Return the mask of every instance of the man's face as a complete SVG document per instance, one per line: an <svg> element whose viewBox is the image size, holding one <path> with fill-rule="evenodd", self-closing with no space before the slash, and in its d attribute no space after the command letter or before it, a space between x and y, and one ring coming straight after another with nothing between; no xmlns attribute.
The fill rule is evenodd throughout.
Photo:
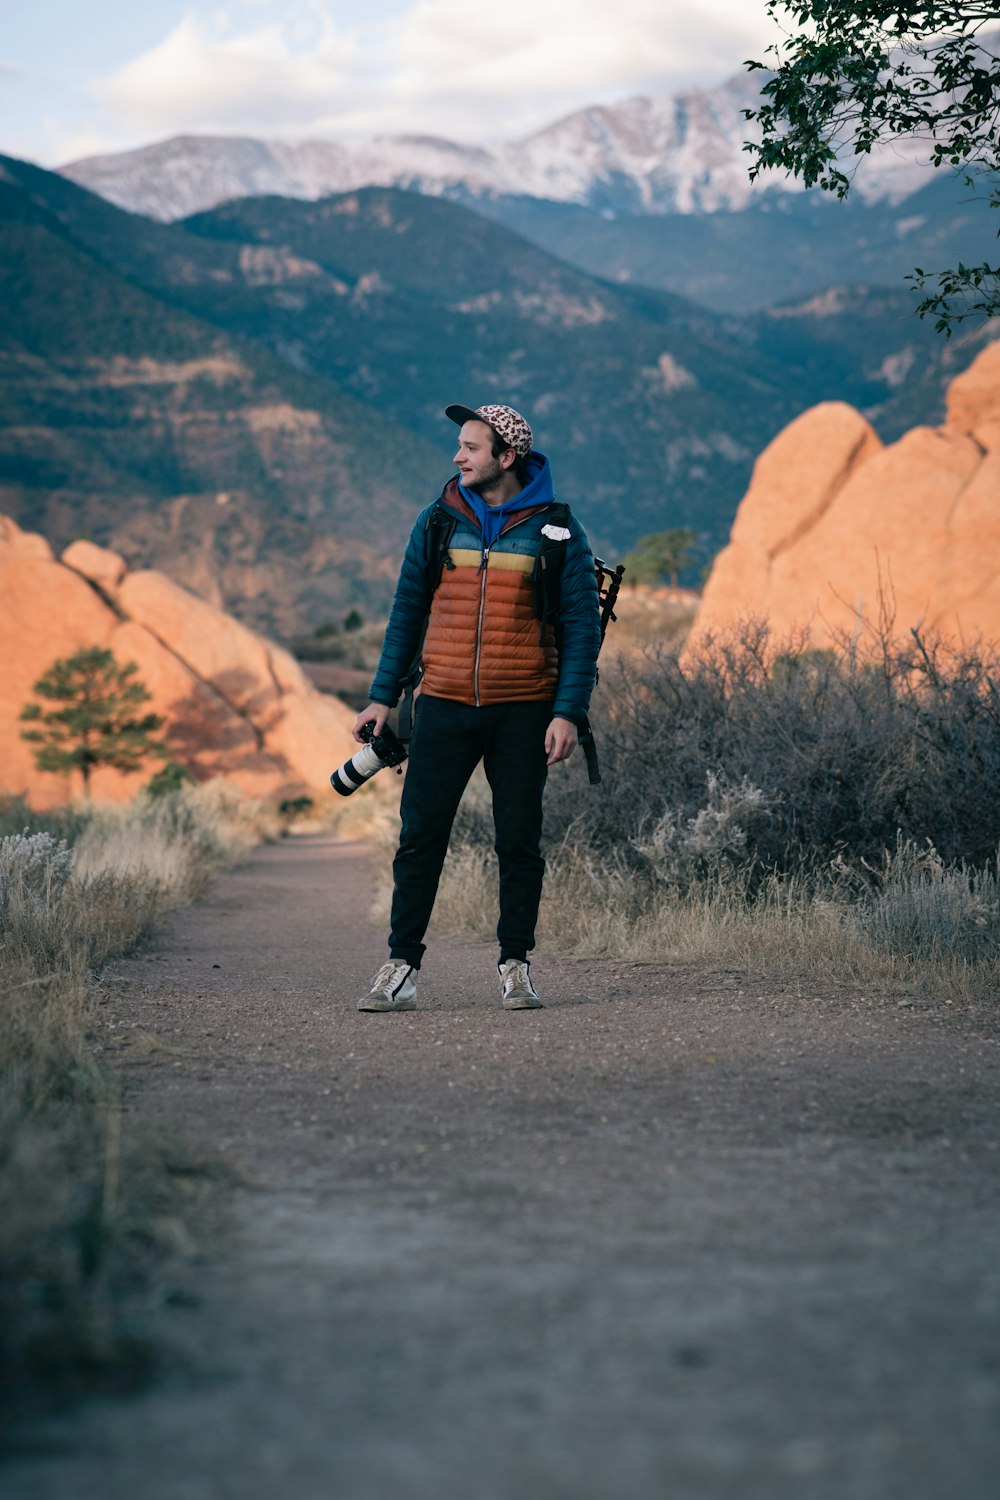
<svg viewBox="0 0 1000 1500"><path fill-rule="evenodd" d="M463 424L460 431L458 448L454 460L462 477L462 483L468 488L479 488L499 481L509 464L503 462L504 457L510 455L510 449L498 459L492 454L493 431L485 422L469 420Z"/></svg>

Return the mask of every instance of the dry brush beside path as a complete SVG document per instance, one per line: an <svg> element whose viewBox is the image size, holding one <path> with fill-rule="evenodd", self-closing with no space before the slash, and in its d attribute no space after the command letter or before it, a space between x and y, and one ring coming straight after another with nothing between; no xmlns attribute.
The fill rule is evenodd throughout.
<svg viewBox="0 0 1000 1500"><path fill-rule="evenodd" d="M100 1399L35 1429L8 1459L4 1493L21 1500L270 1500L286 1493L300 1500L629 1500L938 1499L989 1494L1000 1462L1000 1037L994 997L959 1007L770 985L743 977L542 956L536 970L548 1007L538 1014L500 1011L489 946L436 944L421 980L421 1009L405 1016L359 1015L353 1003L381 955L381 936L368 923L372 879L363 849L323 837L284 841L218 881L207 901L176 916L150 953L116 965L111 977L130 1110L234 1158L248 1178L198 1277L201 1303L166 1313L177 1354L161 1381L136 1399Z"/></svg>

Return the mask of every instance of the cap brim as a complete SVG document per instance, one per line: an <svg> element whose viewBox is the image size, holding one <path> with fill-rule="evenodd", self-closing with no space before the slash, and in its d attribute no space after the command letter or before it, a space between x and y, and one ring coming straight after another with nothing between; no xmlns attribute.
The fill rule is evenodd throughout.
<svg viewBox="0 0 1000 1500"><path fill-rule="evenodd" d="M445 415L457 425L461 425L470 420L482 422L487 425L486 419L475 410L463 405L452 404L445 408Z"/></svg>

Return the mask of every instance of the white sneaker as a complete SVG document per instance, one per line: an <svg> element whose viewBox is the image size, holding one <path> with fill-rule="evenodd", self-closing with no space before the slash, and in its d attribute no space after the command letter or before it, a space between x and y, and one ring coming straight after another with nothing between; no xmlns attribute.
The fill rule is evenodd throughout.
<svg viewBox="0 0 1000 1500"><path fill-rule="evenodd" d="M530 976L530 966L527 960L509 959L502 964L498 964L498 971L501 982L501 1001L504 1009L531 1009L542 1008L542 1003L532 983Z"/></svg>
<svg viewBox="0 0 1000 1500"><path fill-rule="evenodd" d="M380 1012L412 1010L416 1008L416 985L413 968L404 961L390 959L379 970L373 980L369 993L358 1002L359 1011Z"/></svg>

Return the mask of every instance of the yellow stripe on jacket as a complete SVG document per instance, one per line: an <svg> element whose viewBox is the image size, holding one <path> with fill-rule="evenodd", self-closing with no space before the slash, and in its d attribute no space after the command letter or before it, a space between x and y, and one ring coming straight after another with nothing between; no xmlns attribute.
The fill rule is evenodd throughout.
<svg viewBox="0 0 1000 1500"><path fill-rule="evenodd" d="M518 553L490 552L487 561L487 568L523 572L529 574L533 571L535 560L532 556ZM454 567L471 566L478 570L482 559L481 551L474 549L462 549L457 548L449 550L448 554Z"/></svg>

